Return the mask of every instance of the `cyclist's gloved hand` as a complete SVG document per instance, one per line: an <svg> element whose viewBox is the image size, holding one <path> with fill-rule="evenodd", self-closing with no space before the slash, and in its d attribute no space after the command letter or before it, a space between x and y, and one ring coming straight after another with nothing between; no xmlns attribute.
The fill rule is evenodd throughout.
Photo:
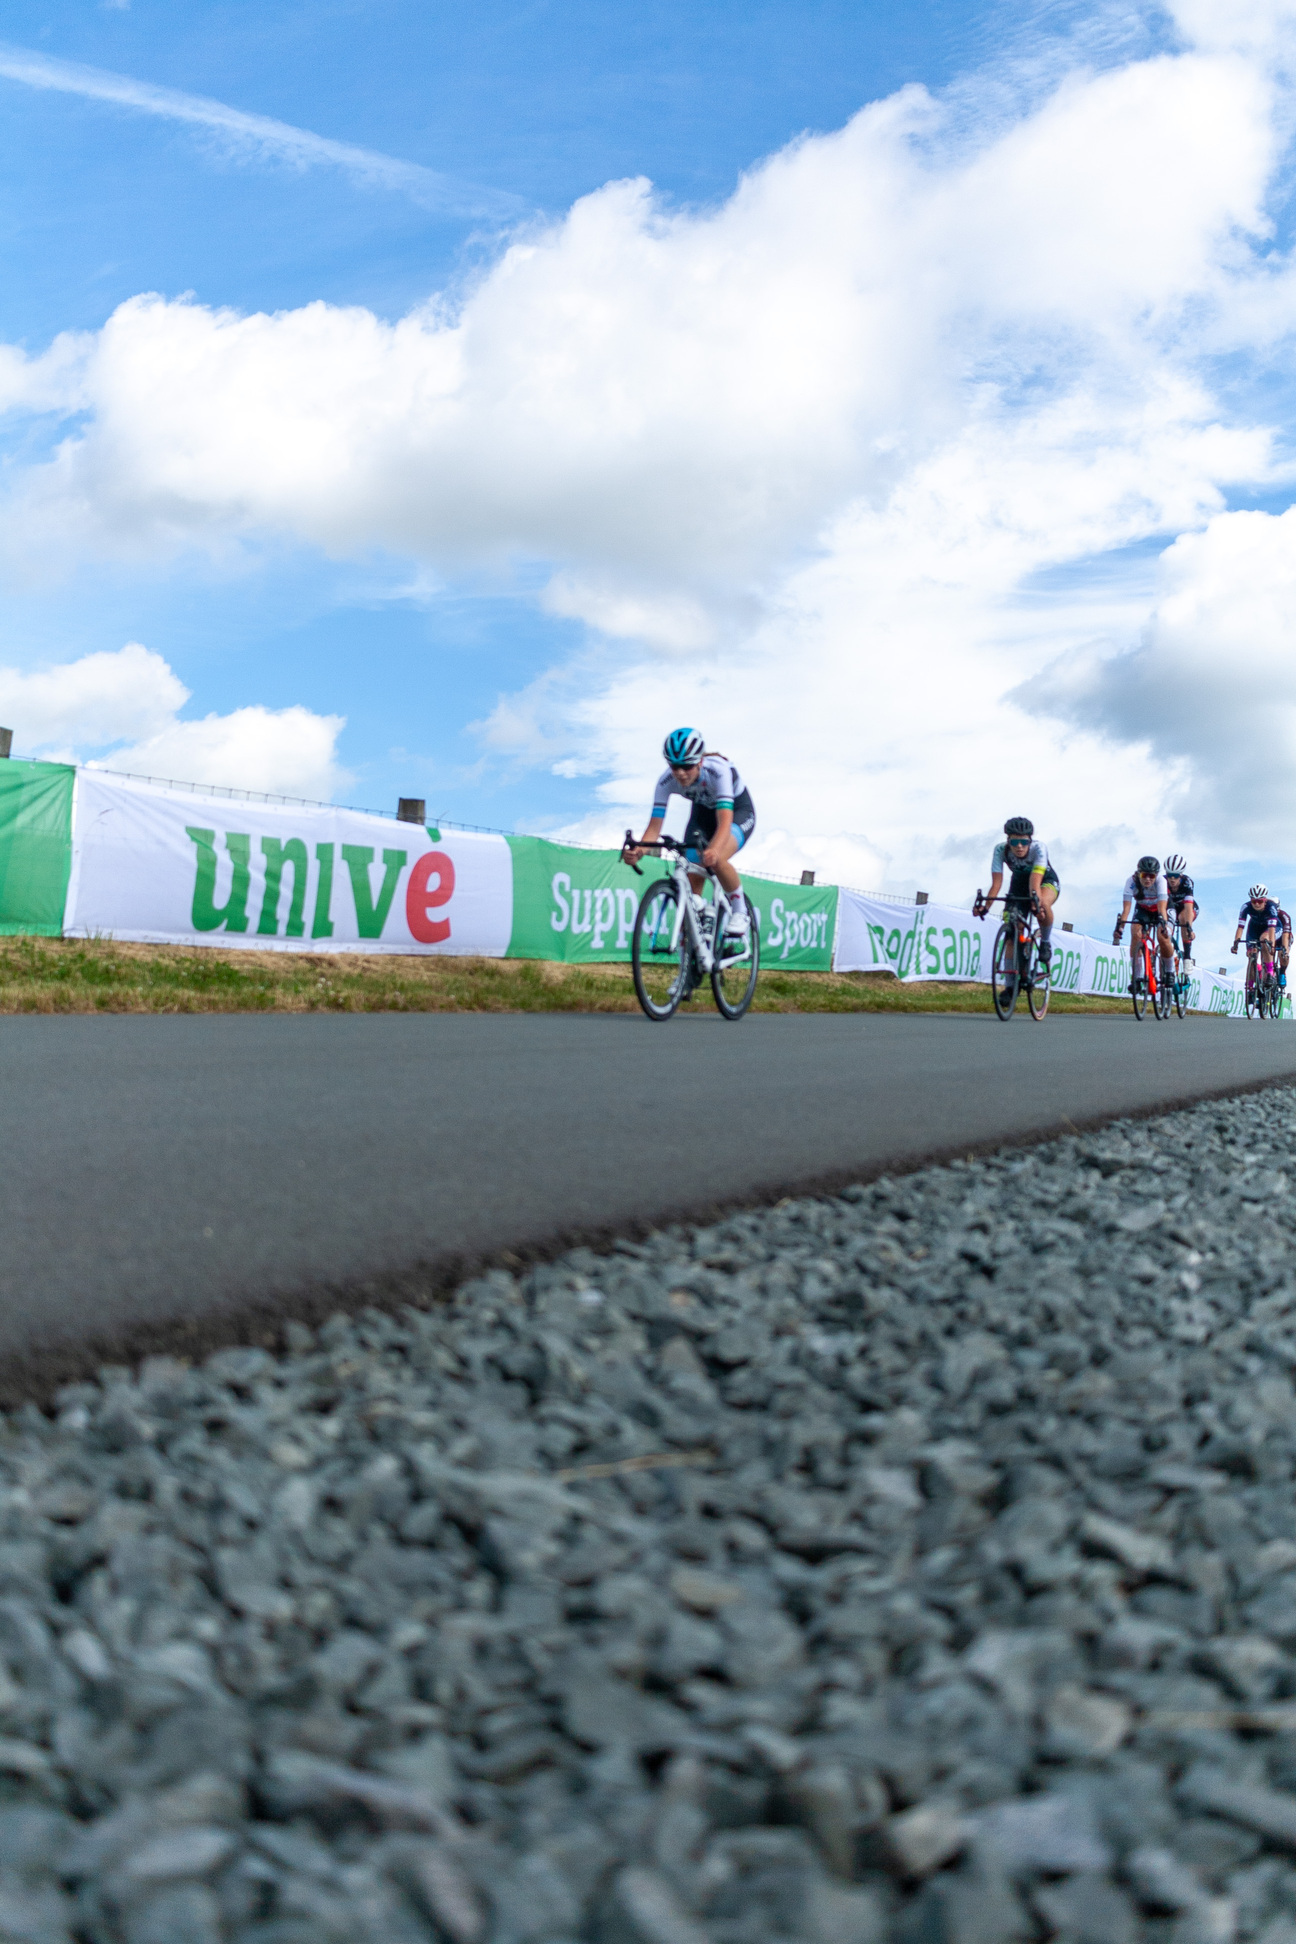
<svg viewBox="0 0 1296 1944"><path fill-rule="evenodd" d="M1238 951L1238 944L1235 940L1230 949L1232 954L1236 955Z"/></svg>

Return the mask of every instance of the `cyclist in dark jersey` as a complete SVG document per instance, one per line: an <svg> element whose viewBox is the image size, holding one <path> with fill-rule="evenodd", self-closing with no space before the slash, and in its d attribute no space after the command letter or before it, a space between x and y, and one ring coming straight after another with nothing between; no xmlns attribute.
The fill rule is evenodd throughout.
<svg viewBox="0 0 1296 1944"><path fill-rule="evenodd" d="M668 735L662 748L668 765L655 786L651 816L639 843L647 844L659 837L670 797L679 794L690 802L690 813L683 839L688 861L714 870L729 902L730 912L725 942L729 950L743 949L750 930L750 917L738 872L730 861L749 840L757 819L752 799L734 764L717 752L706 752L703 736L693 727L682 727ZM623 854L634 864L644 855L638 846L627 846ZM695 892L700 892L705 880L700 872L691 877Z"/></svg>
<svg viewBox="0 0 1296 1944"><path fill-rule="evenodd" d="M1254 982L1257 955L1263 971L1268 971L1271 964L1281 913L1280 905L1271 898L1265 885L1261 883L1250 886L1249 899L1241 907L1231 952L1236 955L1245 927L1248 965L1246 984L1249 993Z"/></svg>
<svg viewBox="0 0 1296 1944"><path fill-rule="evenodd" d="M1286 975L1289 963L1293 936L1291 915L1284 909L1280 908L1279 915L1279 928L1276 942L1275 957L1279 970L1279 989L1286 989L1287 982Z"/></svg>
<svg viewBox="0 0 1296 1944"><path fill-rule="evenodd" d="M982 917L999 894L1006 869L1009 875L1009 887L1004 899L1005 911L1031 909L1032 899L1037 899L1040 907L1040 962L1046 966L1050 963L1053 909L1060 891L1060 883L1045 846L1035 838L1033 822L1026 817L1011 817L1004 824L1004 839L995 845L992 855L990 889L983 899L979 896L973 907L974 915Z"/></svg>
<svg viewBox="0 0 1296 1944"><path fill-rule="evenodd" d="M1198 912L1192 878L1186 874L1186 863L1181 855L1172 855L1165 861L1164 872L1167 888L1168 914L1171 922L1178 921L1185 960L1191 959L1195 922Z"/></svg>

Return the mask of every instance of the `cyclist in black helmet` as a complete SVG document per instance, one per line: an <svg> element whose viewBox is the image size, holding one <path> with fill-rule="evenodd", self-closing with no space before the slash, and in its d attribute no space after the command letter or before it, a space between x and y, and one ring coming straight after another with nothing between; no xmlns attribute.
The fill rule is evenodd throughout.
<svg viewBox="0 0 1296 1944"><path fill-rule="evenodd" d="M1016 815L1005 822L1003 840L995 845L992 855L990 888L984 899L973 904L974 915L982 916L999 894L1006 868L1010 875L1008 892L1005 898L1005 913L1014 908L1029 910L1033 899L1037 899L1040 907L1040 962L1047 967L1051 958L1051 932L1054 908L1060 889L1060 883L1045 846L1035 838L1032 820Z"/></svg>
<svg viewBox="0 0 1296 1944"><path fill-rule="evenodd" d="M682 727L668 734L662 747L667 766L655 787L651 816L639 844L652 843L660 834L670 796L679 794L690 802L690 815L683 839L689 862L713 869L729 901L730 913L723 949L731 953L745 949L751 921L739 875L731 861L753 834L756 818L753 801L736 768L723 754L706 751L703 736L693 727ZM644 853L638 846L627 846L622 854L632 863L638 863ZM700 892L705 881L700 872L691 876L694 892Z"/></svg>
<svg viewBox="0 0 1296 1944"><path fill-rule="evenodd" d="M1119 946L1125 925L1133 908L1134 921L1131 927L1131 992L1138 975L1144 934L1156 932L1161 960L1161 978L1169 983L1173 978L1173 943L1167 918L1168 886L1158 858L1149 854L1139 858L1136 868L1124 885L1122 908L1113 932L1113 945Z"/></svg>

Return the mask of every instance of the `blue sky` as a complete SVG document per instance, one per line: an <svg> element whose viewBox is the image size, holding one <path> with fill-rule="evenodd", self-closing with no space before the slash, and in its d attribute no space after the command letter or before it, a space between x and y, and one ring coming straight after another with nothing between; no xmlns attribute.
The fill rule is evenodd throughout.
<svg viewBox="0 0 1296 1944"><path fill-rule="evenodd" d="M461 821L609 836L645 793L663 728L694 715L745 763L762 808L767 865L960 895L1003 810L991 750L1023 747L1033 814L1068 864L1076 919L1105 910L1128 850L1180 846L1226 901L1240 878L1287 869L1286 802L1250 801L1244 752L1267 705L1275 748L1290 742L1283 665L1290 443L1286 4L1108 6L590 5L10 3L0 53L0 345L14 348L12 409L0 422L10 507L0 699L23 747L235 773L222 779L384 807L406 793ZM1220 712L1216 670L1236 652L1220 576L1266 586L1258 693ZM1163 668L1186 670L1187 704L1173 723L1148 706ZM372 168L252 127L251 116L374 156ZM305 427L329 452L277 481ZM257 339L225 326L261 312L278 322ZM279 424L274 416L300 379L310 396ZM643 176L653 201L608 187Z"/></svg>
<svg viewBox="0 0 1296 1944"><path fill-rule="evenodd" d="M916 78L938 86L982 60L1013 10L938 3L902 9L819 0L789 5L605 4L261 4L30 5L18 0L4 11L9 45L232 104L516 198L519 212L555 212L614 177L646 175L673 201L704 204L729 195L740 172L805 129L837 128L863 103ZM339 749L357 800L377 805L416 789L468 820L509 824L581 814L589 785L482 757L468 725L571 645L580 629L543 615L513 585L453 587L435 601L392 598L409 577L398 560L327 564L273 547L231 574L90 567L60 587L8 592L5 660L63 660L137 639L159 649L192 692L186 714L295 703L348 718ZM497 246L497 226L468 214L420 209L404 191L354 183L342 171L238 154L209 133L120 106L0 79L0 226L7 268L0 286L0 338L38 351L62 330L96 330L119 303L144 290L247 311L288 309L320 299L396 317L472 272Z"/></svg>

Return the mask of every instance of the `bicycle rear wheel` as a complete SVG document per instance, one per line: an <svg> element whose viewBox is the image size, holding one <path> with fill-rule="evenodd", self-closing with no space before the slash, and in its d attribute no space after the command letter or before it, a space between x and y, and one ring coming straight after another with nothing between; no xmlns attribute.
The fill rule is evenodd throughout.
<svg viewBox="0 0 1296 1944"><path fill-rule="evenodd" d="M677 942L675 936L677 919L681 918L677 888L672 879L660 879L645 890L636 916L632 942L632 967L636 994L644 1013L654 1021L670 1019L690 988L688 976L693 952L686 925L681 923Z"/></svg>
<svg viewBox="0 0 1296 1944"><path fill-rule="evenodd" d="M750 929L748 946L742 954L723 959L718 956L711 974L712 989L717 1009L726 1020L736 1021L742 1018L750 1006L756 989L759 969L759 935L757 913L749 902ZM717 952L723 941L718 941Z"/></svg>
<svg viewBox="0 0 1296 1944"><path fill-rule="evenodd" d="M992 960L992 988L995 1010L1001 1020L1008 1020L1015 1009L1018 993L1018 980L1014 952L1016 936L1016 926L1006 920L1001 926L995 942Z"/></svg>

